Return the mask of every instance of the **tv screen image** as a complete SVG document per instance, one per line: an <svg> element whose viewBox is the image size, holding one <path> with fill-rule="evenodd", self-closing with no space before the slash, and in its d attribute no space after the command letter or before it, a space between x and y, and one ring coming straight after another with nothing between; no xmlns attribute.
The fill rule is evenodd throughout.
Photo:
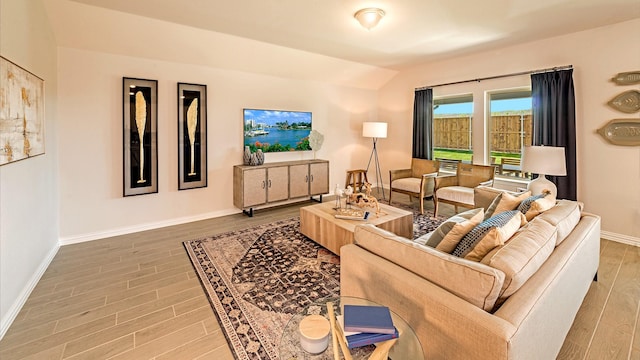
<svg viewBox="0 0 640 360"><path fill-rule="evenodd" d="M312 128L312 112L274 110L253 109L243 109L244 138L244 145L249 147L253 153L259 149L265 152L306 151L311 150L308 137Z"/></svg>

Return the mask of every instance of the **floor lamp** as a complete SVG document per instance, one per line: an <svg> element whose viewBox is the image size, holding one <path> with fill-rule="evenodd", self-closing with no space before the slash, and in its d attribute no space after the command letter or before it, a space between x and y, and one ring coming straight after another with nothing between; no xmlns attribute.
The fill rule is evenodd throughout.
<svg viewBox="0 0 640 360"><path fill-rule="evenodd" d="M364 137L368 137L373 139L373 146L367 167L367 173L373 158L375 162L375 170L376 184L382 188L382 195L384 200L386 200L383 183L380 181L382 178L379 162L376 145L379 138L387 138L387 123L381 122L364 122L362 136Z"/></svg>

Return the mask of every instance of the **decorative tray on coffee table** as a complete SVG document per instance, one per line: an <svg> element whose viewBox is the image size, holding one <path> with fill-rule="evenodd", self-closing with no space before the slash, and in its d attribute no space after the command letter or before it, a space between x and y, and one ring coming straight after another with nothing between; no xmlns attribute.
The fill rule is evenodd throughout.
<svg viewBox="0 0 640 360"><path fill-rule="evenodd" d="M361 220L363 221L368 219L370 212L361 209L351 208L350 209L344 208L340 208L336 210L335 218L341 219L356 220Z"/></svg>

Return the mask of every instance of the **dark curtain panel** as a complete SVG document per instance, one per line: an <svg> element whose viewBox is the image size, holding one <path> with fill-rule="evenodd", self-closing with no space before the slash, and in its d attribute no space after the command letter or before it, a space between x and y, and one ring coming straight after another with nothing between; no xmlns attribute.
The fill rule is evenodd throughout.
<svg viewBox="0 0 640 360"><path fill-rule="evenodd" d="M433 92L431 88L415 91L413 123L413 142L412 157L433 160L432 140L433 136Z"/></svg>
<svg viewBox="0 0 640 360"><path fill-rule="evenodd" d="M574 86L572 76L573 69L565 70L534 74L531 74L533 111L533 145L540 145L564 147L565 149L567 176L547 176L557 187L558 192L557 197L561 199L577 200L576 139L575 106Z"/></svg>

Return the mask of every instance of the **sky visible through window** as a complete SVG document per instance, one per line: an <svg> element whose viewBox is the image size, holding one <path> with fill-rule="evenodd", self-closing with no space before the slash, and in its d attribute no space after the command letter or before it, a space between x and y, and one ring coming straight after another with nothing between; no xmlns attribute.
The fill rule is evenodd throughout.
<svg viewBox="0 0 640 360"><path fill-rule="evenodd" d="M527 98L508 99L500 100L495 100L491 101L491 112L514 111L529 110L532 108L531 97ZM443 104L434 109L434 115L459 114L471 114L473 111L473 103L467 102L468 103L448 104Z"/></svg>

